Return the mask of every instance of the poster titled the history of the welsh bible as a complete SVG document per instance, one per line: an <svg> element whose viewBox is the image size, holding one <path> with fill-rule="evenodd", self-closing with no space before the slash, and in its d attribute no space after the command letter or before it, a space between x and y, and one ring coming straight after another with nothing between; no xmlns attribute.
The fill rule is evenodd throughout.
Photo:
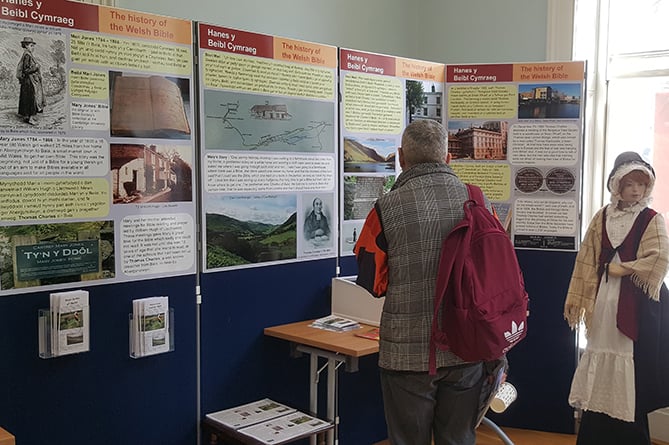
<svg viewBox="0 0 669 445"><path fill-rule="evenodd" d="M337 53L335 47L253 33L199 23L199 61L201 122L203 258L203 271L260 266L295 261L334 257L337 252L338 226L337 177L337 108L336 81Z"/></svg>
<svg viewBox="0 0 669 445"><path fill-rule="evenodd" d="M449 151L453 158L451 165L462 180L480 185L487 196L493 203L516 248L571 251L577 250L580 238L580 216L584 103L584 62L543 62L537 63L459 65L446 65L446 79L447 125L449 136Z"/></svg>
<svg viewBox="0 0 669 445"><path fill-rule="evenodd" d="M400 170L396 149L401 145L401 135L406 125L415 119L431 119L443 123L443 107L444 64L345 49L340 49L340 85L342 101L340 108L341 122L341 160L343 167L343 179L341 183L341 232L340 243L341 255L351 255L364 221L377 198L391 189Z"/></svg>

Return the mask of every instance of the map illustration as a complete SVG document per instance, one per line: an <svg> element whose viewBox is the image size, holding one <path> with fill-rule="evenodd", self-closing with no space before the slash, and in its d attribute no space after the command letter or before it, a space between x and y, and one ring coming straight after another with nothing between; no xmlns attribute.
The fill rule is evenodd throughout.
<svg viewBox="0 0 669 445"><path fill-rule="evenodd" d="M299 152L317 152L330 153L334 152L334 128L335 110L331 102L294 99L282 97L264 96L216 91L206 91L204 97L205 119L205 149Z"/></svg>

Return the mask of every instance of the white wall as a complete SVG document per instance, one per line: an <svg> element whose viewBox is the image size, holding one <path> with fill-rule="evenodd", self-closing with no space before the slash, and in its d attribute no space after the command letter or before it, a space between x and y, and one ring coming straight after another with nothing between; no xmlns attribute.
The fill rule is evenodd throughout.
<svg viewBox="0 0 669 445"><path fill-rule="evenodd" d="M420 0L413 9L418 15L414 29L411 33L413 37L413 53L415 58L450 63L485 63L545 61L547 0Z"/></svg>
<svg viewBox="0 0 669 445"><path fill-rule="evenodd" d="M285 0L278 1L256 0L234 1L230 0L117 0L116 5L118 7L195 20L217 25L266 34L303 40L349 48L400 56L409 57L411 42L407 40L408 30L406 17L411 15L412 9L409 2L402 0Z"/></svg>
<svg viewBox="0 0 669 445"><path fill-rule="evenodd" d="M247 0L243 2L227 0L115 0L117 7L194 20L255 32L303 40L372 52L444 63L460 63L545 61L547 0L323 0Z"/></svg>

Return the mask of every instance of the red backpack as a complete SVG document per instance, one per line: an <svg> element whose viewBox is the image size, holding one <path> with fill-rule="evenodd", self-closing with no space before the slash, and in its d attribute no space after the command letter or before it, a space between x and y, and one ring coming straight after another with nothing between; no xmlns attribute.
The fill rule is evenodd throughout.
<svg viewBox="0 0 669 445"><path fill-rule="evenodd" d="M482 189L467 183L469 198L464 204L464 218L448 234L442 243L434 304L434 314L431 330L429 363L431 375L436 372L436 349L449 350L465 361L471 362L496 360L524 338L527 332L528 296L525 290L523 276L510 238L497 218L485 207Z"/></svg>

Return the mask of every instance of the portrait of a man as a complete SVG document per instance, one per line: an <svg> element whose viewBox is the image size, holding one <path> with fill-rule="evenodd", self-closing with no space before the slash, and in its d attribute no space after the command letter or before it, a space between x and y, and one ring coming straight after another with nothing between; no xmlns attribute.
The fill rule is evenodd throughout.
<svg viewBox="0 0 669 445"><path fill-rule="evenodd" d="M315 197L312 202L312 206L304 221L304 233L305 239L316 244L321 244L330 240L330 228L327 216L324 208L323 201L320 197Z"/></svg>

